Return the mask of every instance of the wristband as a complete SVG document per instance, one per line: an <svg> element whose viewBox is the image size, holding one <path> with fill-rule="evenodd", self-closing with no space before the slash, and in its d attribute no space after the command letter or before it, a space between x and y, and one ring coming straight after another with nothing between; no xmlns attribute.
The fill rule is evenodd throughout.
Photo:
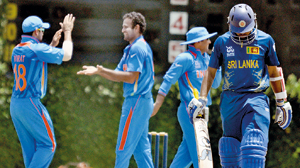
<svg viewBox="0 0 300 168"><path fill-rule="evenodd" d="M277 76L279 77L270 78L270 81L277 81L283 79L283 77L281 76Z"/></svg>
<svg viewBox="0 0 300 168"><path fill-rule="evenodd" d="M286 91L282 91L284 92L275 93L276 100L277 99L286 99L287 98L287 94Z"/></svg>

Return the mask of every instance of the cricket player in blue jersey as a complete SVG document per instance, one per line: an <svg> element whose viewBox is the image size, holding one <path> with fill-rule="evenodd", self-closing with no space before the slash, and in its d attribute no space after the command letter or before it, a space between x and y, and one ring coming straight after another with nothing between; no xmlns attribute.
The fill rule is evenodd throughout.
<svg viewBox="0 0 300 168"><path fill-rule="evenodd" d="M205 75L201 89L199 101L199 110L190 110L191 116L195 113L201 113L201 109L206 105L208 92L211 86L217 70L222 64L225 65L223 91L221 95L220 109L223 131L223 135L219 141L219 152L222 168L236 168L240 167L245 168L261 168L265 167L265 162L268 146L268 139L270 120L270 114L269 99L264 93L271 83L272 90L275 94L277 106L275 120L282 129L286 129L290 124L292 117L292 108L288 102L284 102L287 97L282 81L283 75L277 71L279 63L275 48L275 43L272 37L257 28L256 16L251 7L245 4L236 4L230 11L228 19L229 31L216 39L208 69L208 73Z"/></svg>
<svg viewBox="0 0 300 168"><path fill-rule="evenodd" d="M161 85L158 92L156 99L152 116L153 116L157 113L170 89L171 85L176 83L178 81L179 88L180 92L180 98L181 102L177 112L178 119L183 132L183 136L181 144L178 149L177 153L170 166L170 168L188 168L192 163L195 168L198 167L198 160L195 136L194 128L192 124L189 119L188 110L188 106L190 101L194 98L197 97L198 99L203 78L207 70L210 57L207 53L209 49L209 45L211 42L209 38L216 36L217 32L209 34L205 27L194 27L186 33L187 38L186 42L181 43L181 45L188 44L188 50L178 55L173 63L169 69L164 76L164 80ZM217 88L220 84L221 80L221 68L219 68L215 79L213 83L213 88ZM207 106L211 105L210 93L208 93L208 101Z"/></svg>
<svg viewBox="0 0 300 168"><path fill-rule="evenodd" d="M77 72L77 74L92 75L99 75L109 80L119 82L123 82L123 88L124 92L123 95L125 99L123 103L118 135L116 150L116 155L115 168L128 168L130 159L133 154L139 168L152 168L153 164L151 152L151 146L148 137L149 121L153 108L152 88L154 83L154 75L153 54L150 47L142 35L146 28L146 22L144 17L141 13L135 12L131 12L124 15L123 18L122 32L124 35L124 39L130 43L124 50L124 54L115 70L108 69L99 64L97 67L91 66L83 66L84 70Z"/></svg>
<svg viewBox="0 0 300 168"><path fill-rule="evenodd" d="M50 27L50 24L43 22L38 16L30 16L25 19L22 24L23 35L20 43L13 49L11 61L14 74L14 83L11 100L10 109L10 113L18 136L21 144L25 167L28 168L48 168L53 158L56 147L56 142L54 132L53 123L47 110L40 100L45 96L47 87L47 63L60 64L64 61L68 61L71 59L73 50L73 44L71 36L75 19L72 14L69 14L64 17L63 23L60 23L61 29L56 32L50 45L40 42L42 42L44 31ZM64 34L64 40L62 48L55 48L59 43L62 31Z"/></svg>

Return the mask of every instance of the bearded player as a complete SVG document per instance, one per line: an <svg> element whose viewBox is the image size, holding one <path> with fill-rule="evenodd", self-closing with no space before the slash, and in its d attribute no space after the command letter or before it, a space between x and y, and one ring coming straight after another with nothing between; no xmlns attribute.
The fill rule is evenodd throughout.
<svg viewBox="0 0 300 168"><path fill-rule="evenodd" d="M93 66L83 66L83 70L76 72L80 75L99 75L109 80L117 82L123 82L123 95L125 99L122 108L122 113L119 125L119 131L117 140L115 168L125 168L129 167L130 159L133 154L138 167L147 168L154 168L151 152L151 145L148 138L149 121L153 108L153 99L151 91L154 83L154 72L153 55L152 50L149 45L145 40L143 34L146 29L146 22L145 18L141 13L133 11L125 14L123 17L122 33L124 34L124 40L130 42L124 50L123 56L117 66L114 70L106 68L101 65Z"/></svg>
<svg viewBox="0 0 300 168"><path fill-rule="evenodd" d="M220 109L223 131L223 135L219 142L219 152L222 168L237 168L239 167L246 168L250 167L261 168L265 167L265 161L267 150L270 119L270 114L269 99L264 93L270 84L275 94L277 107L275 120L282 129L286 129L290 124L292 116L292 110L290 104L284 102L287 97L284 87L284 83L281 82L283 78L278 72L277 67L279 64L275 49L275 43L272 37L262 31L257 29L256 16L251 7L245 4L236 4L230 11L228 19L229 31L216 39L208 68L208 72L204 77L199 100L199 106L204 107L207 102L207 96L210 89L217 70L222 64L225 65L223 91L221 95ZM199 111L192 111L197 113Z"/></svg>

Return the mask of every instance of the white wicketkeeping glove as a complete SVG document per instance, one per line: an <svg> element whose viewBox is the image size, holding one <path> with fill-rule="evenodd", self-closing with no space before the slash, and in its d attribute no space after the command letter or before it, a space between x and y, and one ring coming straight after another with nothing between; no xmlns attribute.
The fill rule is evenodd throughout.
<svg viewBox="0 0 300 168"><path fill-rule="evenodd" d="M289 102L284 103L283 105L279 105L277 104L276 112L275 117L275 123L279 123L277 124L284 130L289 126L292 120L292 108Z"/></svg>

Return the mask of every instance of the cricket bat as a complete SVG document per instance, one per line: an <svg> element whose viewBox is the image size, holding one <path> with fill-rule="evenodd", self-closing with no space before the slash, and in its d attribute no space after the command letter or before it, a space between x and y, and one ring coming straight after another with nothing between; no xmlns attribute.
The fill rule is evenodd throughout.
<svg viewBox="0 0 300 168"><path fill-rule="evenodd" d="M208 107L205 107L203 113L203 115L193 119L193 123L195 134L197 150L198 160L198 164L199 168L213 168L213 164L211 148L210 140L208 130L208 126L207 128L209 110Z"/></svg>

